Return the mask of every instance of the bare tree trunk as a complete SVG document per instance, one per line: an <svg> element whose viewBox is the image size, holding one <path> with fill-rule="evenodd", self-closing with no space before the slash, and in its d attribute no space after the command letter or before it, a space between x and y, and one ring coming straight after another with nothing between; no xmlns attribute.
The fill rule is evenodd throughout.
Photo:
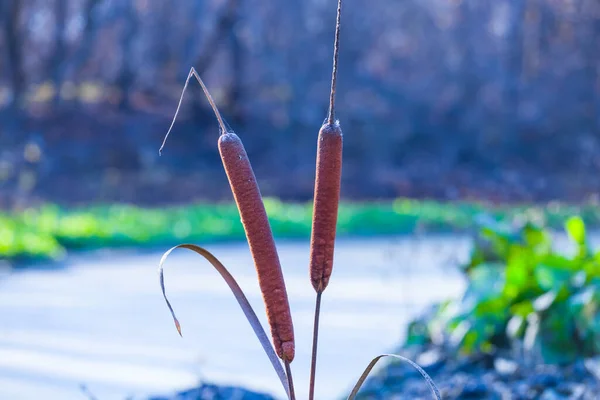
<svg viewBox="0 0 600 400"><path fill-rule="evenodd" d="M236 124L243 125L244 120L243 107L243 84L244 78L243 49L239 39L238 32L236 28L240 20L240 0L232 0L229 4L228 8L229 18L232 21L229 35L230 48L231 50L232 80L227 95L227 103L231 109L232 119Z"/></svg>
<svg viewBox="0 0 600 400"><path fill-rule="evenodd" d="M523 77L524 47L524 30L526 6L527 6L526 0L515 0L510 3L510 24L507 36L506 67L507 73L505 87L505 108L506 112L505 116L506 126L505 139L505 148L514 148L519 138L519 130L520 126L519 121L520 97L521 86Z"/></svg>
<svg viewBox="0 0 600 400"><path fill-rule="evenodd" d="M200 43L196 28L196 21L200 19L202 7L201 8L203 2L197 1L192 3L192 7L188 11L189 18L186 18L185 36L185 39L182 41L183 47L180 61L183 73L187 75L189 71L190 66L196 58L195 56L196 52L195 50Z"/></svg>
<svg viewBox="0 0 600 400"><path fill-rule="evenodd" d="M66 66L66 54L65 31L67 16L67 0L55 0L55 31L54 52L49 63L49 68L53 72L51 77L56 89L56 93L52 104L56 107L61 103L61 92L63 81L64 73L63 71Z"/></svg>
<svg viewBox="0 0 600 400"><path fill-rule="evenodd" d="M139 29L139 22L133 2L127 2L127 3L123 16L126 21L126 28L123 39L123 62L120 74L117 80L117 84L122 92L122 96L118 105L118 109L122 111L130 111L132 108L130 95L135 81L135 72L132 64L131 57L133 50L134 40Z"/></svg>
<svg viewBox="0 0 600 400"><path fill-rule="evenodd" d="M586 62L585 68L587 77L586 81L587 89L587 95L586 114L589 119L590 124L589 129L598 135L600 127L598 113L600 109L600 105L598 93L600 89L600 58L598 54L598 42L600 39L600 5L594 0L588 0L583 3L582 12L590 15L589 26L589 35L583 46Z"/></svg>
<svg viewBox="0 0 600 400"><path fill-rule="evenodd" d="M13 94L10 108L15 111L19 110L24 104L25 78L23 69L22 50L23 46L22 41L22 35L19 28L19 24L22 8L22 2L19 0L4 0L1 9L1 14L4 18L3 25L5 39L7 43L7 55L9 66L10 81Z"/></svg>
<svg viewBox="0 0 600 400"><path fill-rule="evenodd" d="M523 64L524 75L527 80L537 77L540 60L540 43L541 21L541 5L539 0L528 0L528 3L524 22L523 33L523 51L524 55Z"/></svg>
<svg viewBox="0 0 600 400"><path fill-rule="evenodd" d="M236 57L240 57L239 55L241 51L236 49L240 42L233 43L237 38L234 39L230 36L235 36L233 29L237 19L239 18L237 11L239 7L239 0L228 0L228 2L224 5L218 20L213 31L203 45L203 49L193 65L201 76L210 67L219 51L219 46L224 37L229 37L232 42L232 61L235 76L235 71ZM193 115L197 115L201 120L204 113L204 100L200 101L201 96L195 95L192 102ZM237 93L232 100L238 102ZM234 81L239 78L242 77L233 77ZM235 82L232 86L236 86Z"/></svg>
<svg viewBox="0 0 600 400"><path fill-rule="evenodd" d="M4 56L7 61L8 72L12 93L12 97L8 106L2 114L2 129L0 129L1 150L5 148L10 149L23 140L23 129L26 121L23 116L26 106L25 102L26 80L23 65L23 33L20 27L20 19L23 9L21 0L3 0L0 4L0 18L6 44L6 52ZM16 176L4 183L5 189L10 194L6 199L6 207L15 208L23 192L18 184L19 180ZM21 159L15 159L15 165L21 164Z"/></svg>
<svg viewBox="0 0 600 400"><path fill-rule="evenodd" d="M236 10L238 6L238 0L227 0L229 1L225 4L214 29L209 37L202 46L203 50L193 65L201 76L212 63L219 49L218 47L222 39L226 36L228 31L231 31L237 16Z"/></svg>
<svg viewBox="0 0 600 400"><path fill-rule="evenodd" d="M76 81L81 69L89 59L93 51L96 37L97 25L97 18L93 15L96 11L96 7L100 2L100 0L88 0L83 13L83 27L80 39L77 48L70 64L67 68L63 69L65 75L61 77L63 82L67 74L72 79Z"/></svg>

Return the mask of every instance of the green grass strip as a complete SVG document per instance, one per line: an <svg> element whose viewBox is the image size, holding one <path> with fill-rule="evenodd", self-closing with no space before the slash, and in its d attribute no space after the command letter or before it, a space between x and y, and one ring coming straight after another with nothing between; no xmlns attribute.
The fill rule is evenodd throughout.
<svg viewBox="0 0 600 400"><path fill-rule="evenodd" d="M89 249L105 247L152 247L188 242L203 243L221 241L244 240L244 232L234 203L218 204L199 204L179 207L145 208L120 204L67 209L49 205L16 213L0 214L0 257L8 260L31 259L58 259L71 249ZM531 220L559 229L567 218L579 214L590 226L599 225L600 211L596 205L568 205L555 203L542 206L525 205L511 206L494 206L471 202L459 202L447 203L423 200L398 199L393 201L356 203L344 202L339 207L338 232L341 236L364 236L410 234L418 231L433 232L464 231L473 226L477 216L487 214L498 220ZM310 233L312 210L311 203L283 203L276 199L266 197L265 204L275 236L279 238L308 238Z"/></svg>

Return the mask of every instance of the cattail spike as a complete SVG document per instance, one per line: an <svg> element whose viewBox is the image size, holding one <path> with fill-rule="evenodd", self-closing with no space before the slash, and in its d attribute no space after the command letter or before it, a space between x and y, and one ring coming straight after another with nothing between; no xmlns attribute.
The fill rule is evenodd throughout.
<svg viewBox="0 0 600 400"><path fill-rule="evenodd" d="M318 137L317 161L313 216L310 252L310 276L312 285L317 292L322 292L327 287L333 267L334 248L335 242L341 179L343 136L338 122L333 125L327 123L321 127Z"/></svg>
<svg viewBox="0 0 600 400"><path fill-rule="evenodd" d="M286 361L291 362L294 358L295 353L294 334L290 309L284 280L273 236L257 182L245 149L239 137L232 131L219 136L218 146L226 173L240 214L257 272L262 295L265 303L275 349L279 357Z"/></svg>

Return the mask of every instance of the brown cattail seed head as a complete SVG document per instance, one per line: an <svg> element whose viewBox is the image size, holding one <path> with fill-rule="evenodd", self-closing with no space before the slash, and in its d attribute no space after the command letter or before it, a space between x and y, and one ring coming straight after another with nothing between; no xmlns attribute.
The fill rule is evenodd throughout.
<svg viewBox="0 0 600 400"><path fill-rule="evenodd" d="M310 253L310 274L311 282L315 290L320 293L327 287L333 266L334 249L340 192L342 160L342 132L338 122L333 124L325 123L319 131L318 140L314 202Z"/></svg>
<svg viewBox="0 0 600 400"><path fill-rule="evenodd" d="M234 133L225 133L219 137L218 145L223 164L238 208L255 265L271 331L275 349L279 357L290 362L294 359L295 351L293 324L284 280L273 236L256 179L244 147L239 137Z"/></svg>

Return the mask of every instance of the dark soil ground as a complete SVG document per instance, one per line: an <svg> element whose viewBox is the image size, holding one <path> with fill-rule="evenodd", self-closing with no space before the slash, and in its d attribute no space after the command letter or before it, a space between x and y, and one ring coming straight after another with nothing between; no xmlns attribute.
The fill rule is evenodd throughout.
<svg viewBox="0 0 600 400"><path fill-rule="evenodd" d="M482 355L456 358L455 352L438 347L426 346L419 346L399 352L405 356L417 361L431 376L438 387L444 400L465 400L469 399L488 400L593 400L600 398L600 358L583 360L565 366L546 365L530 360L512 357L508 354ZM404 399L416 400L433 398L431 392L418 372L406 364L394 361L388 364L374 376L366 382L357 398L365 400Z"/></svg>
<svg viewBox="0 0 600 400"><path fill-rule="evenodd" d="M167 397L153 397L147 400L229 400L233 399L238 400L275 400L275 398L266 394L258 393L249 391L242 388L226 386L220 386L208 384L203 384L199 387L194 389L183 391Z"/></svg>
<svg viewBox="0 0 600 400"><path fill-rule="evenodd" d="M439 346L423 345L404 349L396 353L416 361L434 380L444 400L596 400L600 398L600 357L583 360L567 365L546 365L524 357L514 357L508 352L457 357L455 352ZM363 400L429 400L434 398L429 388L419 373L408 364L398 361L393 361L376 370L373 376L366 381L356 399ZM171 397L157 397L149 400L213 400L228 399L251 400L272 400L272 396L247 391L241 388L221 387L205 384L196 389L186 391L175 394Z"/></svg>

